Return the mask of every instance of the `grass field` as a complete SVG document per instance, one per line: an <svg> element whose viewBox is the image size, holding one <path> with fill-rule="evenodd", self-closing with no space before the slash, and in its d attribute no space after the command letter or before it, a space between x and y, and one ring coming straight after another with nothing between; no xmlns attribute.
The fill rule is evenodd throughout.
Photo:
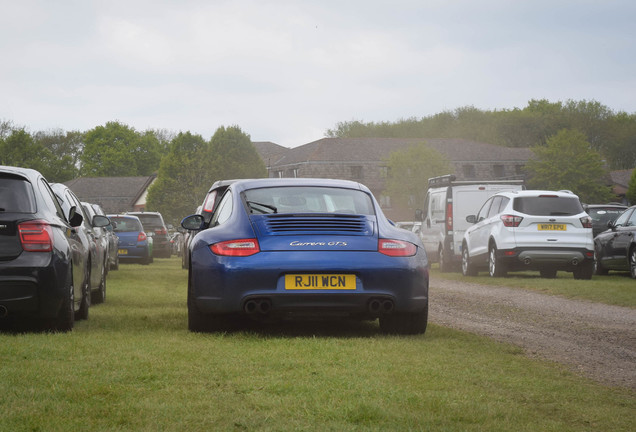
<svg viewBox="0 0 636 432"><path fill-rule="evenodd" d="M77 323L72 334L0 334L0 431L242 431L261 430L284 431L432 430L455 431L631 431L636 429L636 395L630 390L604 387L569 373L558 365L527 359L519 349L484 338L431 325L424 336L400 337L381 335L376 323L310 323L280 324L228 334L194 334L187 332L185 299L186 273L175 258L155 261L151 266L124 265L109 274L106 303L91 308L89 321Z"/></svg>
<svg viewBox="0 0 636 432"><path fill-rule="evenodd" d="M608 304L636 308L636 280L630 278L629 273L613 272L605 276L594 275L591 280L575 280L571 273L559 271L556 279L549 279L541 278L538 272L510 272L507 277L491 278L487 272L480 272L478 276L465 277L459 272L441 273L437 264L433 264L431 274L435 277L466 282L526 289L563 297L581 299Z"/></svg>

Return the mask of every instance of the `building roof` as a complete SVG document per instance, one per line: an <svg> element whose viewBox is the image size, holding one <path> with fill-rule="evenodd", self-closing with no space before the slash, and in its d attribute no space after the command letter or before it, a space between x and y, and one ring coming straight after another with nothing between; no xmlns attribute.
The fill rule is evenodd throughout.
<svg viewBox="0 0 636 432"><path fill-rule="evenodd" d="M277 163L289 149L269 141L262 141L260 142L252 142L257 152L266 165L266 166L270 166Z"/></svg>
<svg viewBox="0 0 636 432"><path fill-rule="evenodd" d="M156 178L156 173L150 176L132 177L82 177L63 183L70 188L82 201L100 204L107 213L126 211L132 210L134 205Z"/></svg>
<svg viewBox="0 0 636 432"><path fill-rule="evenodd" d="M625 195L627 192L632 173L634 169L626 169L624 170L611 171L610 174L611 181L613 188L614 193L618 195Z"/></svg>
<svg viewBox="0 0 636 432"><path fill-rule="evenodd" d="M306 162L328 162L381 161L387 159L391 152L402 150L423 142L444 155L452 162L484 162L527 161L535 155L529 148L510 148L474 141L462 139L411 139L389 138L324 138L295 148L288 149L276 165L278 166L291 165Z"/></svg>

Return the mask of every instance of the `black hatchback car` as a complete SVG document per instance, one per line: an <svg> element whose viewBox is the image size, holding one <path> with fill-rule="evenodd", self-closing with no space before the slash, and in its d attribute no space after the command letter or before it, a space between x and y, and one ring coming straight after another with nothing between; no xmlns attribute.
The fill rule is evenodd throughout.
<svg viewBox="0 0 636 432"><path fill-rule="evenodd" d="M85 258L81 254L75 228L82 224L83 216L72 207L67 218L49 184L39 172L31 169L0 166L0 320L13 317L36 318L40 328L55 331L69 331L74 327L75 313L82 317L82 309L90 305L86 292L86 275Z"/></svg>
<svg viewBox="0 0 636 432"><path fill-rule="evenodd" d="M632 206L626 210L614 221L608 223L608 230L601 233L594 238L595 246L595 253L596 259L595 272L600 275L607 274L609 270L625 271L629 271L632 278L636 279L636 206Z"/></svg>

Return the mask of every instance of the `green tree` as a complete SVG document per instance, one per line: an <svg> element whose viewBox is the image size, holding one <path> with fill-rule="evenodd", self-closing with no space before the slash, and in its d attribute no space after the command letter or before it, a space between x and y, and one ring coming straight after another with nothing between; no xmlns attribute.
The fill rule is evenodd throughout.
<svg viewBox="0 0 636 432"><path fill-rule="evenodd" d="M209 142L205 142L200 136L189 133L181 133L171 141L169 153L162 159L157 179L150 189L148 195L148 209L161 212L165 219L176 225L185 216L193 213L201 203L210 186L217 180L266 177L267 173L266 168L247 134L243 133L238 126L227 127L219 127Z"/></svg>
<svg viewBox="0 0 636 432"><path fill-rule="evenodd" d="M439 152L429 147L424 142L404 150L391 153L386 161L388 172L385 193L391 197L393 204L401 208L414 210L423 208L428 186L428 178L451 173L449 161Z"/></svg>
<svg viewBox="0 0 636 432"><path fill-rule="evenodd" d="M84 149L81 158L80 175L94 177L121 176L143 176L152 174L158 169L161 159L161 146L156 136L151 132L140 134L129 126L116 122L109 122L104 126L99 126L86 132Z"/></svg>
<svg viewBox="0 0 636 432"><path fill-rule="evenodd" d="M546 145L533 148L536 158L528 162L526 166L529 175L528 188L555 190L570 190L577 194L583 202L593 203L611 201L612 195L607 181L608 174L600 154L592 149L584 134L576 130L564 129L548 139Z"/></svg>
<svg viewBox="0 0 636 432"><path fill-rule="evenodd" d="M51 171L47 163L53 159L53 154L45 147L34 140L32 136L23 128L13 129L7 137L0 142L0 165L19 166L17 167L31 168L40 171L46 178L50 177Z"/></svg>
<svg viewBox="0 0 636 432"><path fill-rule="evenodd" d="M242 131L239 126L231 126L226 128L222 126L218 128L210 141L211 150L214 156L213 165L217 176L214 180L249 178L261 178L267 176L267 172L266 167L260 156L251 142L250 136Z"/></svg>
<svg viewBox="0 0 636 432"><path fill-rule="evenodd" d="M628 186L628 189L626 193L626 197L630 205L636 205L636 168L634 168L632 172Z"/></svg>
<svg viewBox="0 0 636 432"><path fill-rule="evenodd" d="M45 132L43 131L37 132L34 136L35 141L50 151L51 160L45 161L49 171L48 180L56 182L64 182L76 178L79 173L79 161L83 147L83 133L77 131L65 132L60 129Z"/></svg>
<svg viewBox="0 0 636 432"><path fill-rule="evenodd" d="M199 135L187 133L180 133L170 142L168 154L161 161L157 178L149 190L147 199L148 209L161 212L165 220L173 224L177 224L181 218L193 213L202 200L212 183L215 176L211 165L212 157L209 144Z"/></svg>

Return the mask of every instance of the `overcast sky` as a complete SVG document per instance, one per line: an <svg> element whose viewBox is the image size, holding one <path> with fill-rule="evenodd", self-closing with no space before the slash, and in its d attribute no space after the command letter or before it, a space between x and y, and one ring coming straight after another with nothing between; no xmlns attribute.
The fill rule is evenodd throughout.
<svg viewBox="0 0 636 432"><path fill-rule="evenodd" d="M382 122L414 117L419 118L466 106L487 110L523 108L530 99L567 100L595 100L615 111L636 112L636 0L467 0L315 1L117 0L94 1L0 0L0 118L33 131L54 129L85 130L116 120L142 131L149 128L193 132L209 139L219 126L239 125L255 141L271 141L289 148L319 139L340 121Z"/></svg>

